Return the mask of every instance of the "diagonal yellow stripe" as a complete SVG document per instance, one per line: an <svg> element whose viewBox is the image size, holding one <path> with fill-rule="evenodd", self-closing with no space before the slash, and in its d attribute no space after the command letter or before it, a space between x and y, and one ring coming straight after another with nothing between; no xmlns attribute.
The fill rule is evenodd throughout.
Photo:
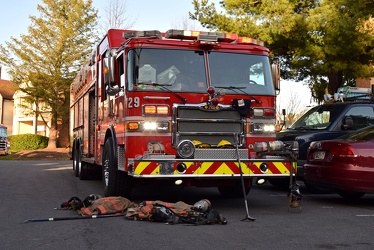
<svg viewBox="0 0 374 250"><path fill-rule="evenodd" d="M281 162L273 162L273 163L279 171L283 174L288 174L290 173L288 168Z"/></svg>
<svg viewBox="0 0 374 250"><path fill-rule="evenodd" d="M197 170L196 172L195 170L195 174L204 174L210 167L213 163L214 162L203 162Z"/></svg>
<svg viewBox="0 0 374 250"><path fill-rule="evenodd" d="M224 163L222 164L221 164L219 168L213 173L215 174L234 174L234 172L227 166L228 165Z"/></svg>
<svg viewBox="0 0 374 250"><path fill-rule="evenodd" d="M150 163L151 162L140 162L137 166L134 172L134 174L141 174L144 170Z"/></svg>

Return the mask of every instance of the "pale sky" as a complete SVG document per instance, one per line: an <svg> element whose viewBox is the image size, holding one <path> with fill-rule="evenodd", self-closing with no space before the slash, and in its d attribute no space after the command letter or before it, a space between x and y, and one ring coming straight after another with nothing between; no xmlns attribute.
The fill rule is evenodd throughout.
<svg viewBox="0 0 374 250"><path fill-rule="evenodd" d="M152 30L157 29L163 32L171 28L172 25L178 23L182 23L182 20L188 17L188 13L193 10L192 0L126 0L126 15L131 20L136 21L132 29L145 30ZM0 44L2 44L6 41L9 41L11 36L19 38L21 34L26 34L28 26L32 24L29 18L30 15L39 16L39 12L37 10L37 5L43 3L42 0L0 0L0 8L1 12L0 19L1 26L0 30ZM106 0L93 0L93 6L99 10L99 16L105 16L105 12L104 8L108 5ZM212 0L208 1L218 3L220 0Z"/></svg>
<svg viewBox="0 0 374 250"><path fill-rule="evenodd" d="M144 30L152 30L156 29L164 32L176 25L181 24L188 17L188 13L193 10L192 0L126 0L126 16L135 23L131 29ZM21 34L27 34L27 29L31 24L29 15L38 16L37 5L42 4L42 0L0 0L0 11L1 9L0 20L1 25L0 32L0 44L4 44L4 42L9 41L11 37L19 39ZM290 92L295 91L301 96L300 101L306 106L310 104L310 92L309 88L301 83L282 81L280 94L276 99L280 104L280 108L287 108L287 104ZM105 16L104 8L108 5L106 0L93 0L93 4L99 11L99 16ZM3 67L1 79L9 79ZM220 0L209 0L209 2L214 2L218 8ZM191 24L196 25L191 19Z"/></svg>

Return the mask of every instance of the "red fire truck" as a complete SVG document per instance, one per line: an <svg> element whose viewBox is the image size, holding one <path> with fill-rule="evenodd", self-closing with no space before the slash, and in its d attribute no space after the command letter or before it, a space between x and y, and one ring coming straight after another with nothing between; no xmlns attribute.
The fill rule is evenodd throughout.
<svg viewBox="0 0 374 250"><path fill-rule="evenodd" d="M164 33L155 30L149 31L134 31L111 29L95 48L71 86L71 123L73 170L76 176L82 179L90 178L92 171L101 171L105 196L116 195L129 196L134 186L150 184L155 185L174 183L184 186L215 186L223 196L240 196L244 191L248 194L253 179L289 176L293 174L292 161L269 153L269 149L280 149L284 144L275 141L275 100L279 77L277 64L271 65L269 61L269 51L261 42L254 39L233 34L179 30L170 30Z"/></svg>

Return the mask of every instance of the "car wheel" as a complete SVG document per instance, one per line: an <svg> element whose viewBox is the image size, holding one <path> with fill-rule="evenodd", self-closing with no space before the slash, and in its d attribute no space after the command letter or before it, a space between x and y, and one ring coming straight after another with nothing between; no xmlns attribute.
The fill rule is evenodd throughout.
<svg viewBox="0 0 374 250"><path fill-rule="evenodd" d="M366 194L363 192L356 192L344 191L340 191L336 193L340 194L339 195L345 199L350 200L355 200L359 199Z"/></svg>

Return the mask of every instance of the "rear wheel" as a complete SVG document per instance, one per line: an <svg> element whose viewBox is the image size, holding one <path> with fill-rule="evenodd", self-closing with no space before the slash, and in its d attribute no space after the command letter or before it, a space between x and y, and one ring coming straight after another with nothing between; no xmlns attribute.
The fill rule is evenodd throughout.
<svg viewBox="0 0 374 250"><path fill-rule="evenodd" d="M86 163L84 163L80 162L79 167L80 165L79 170L79 179L81 180L85 180L90 179L91 175L91 172L89 170L89 165Z"/></svg>
<svg viewBox="0 0 374 250"><path fill-rule="evenodd" d="M78 142L74 143L73 158L73 172L75 177L78 177L79 175L79 170L80 166L79 165L81 162L81 155L79 151L79 146L78 148L77 143Z"/></svg>

